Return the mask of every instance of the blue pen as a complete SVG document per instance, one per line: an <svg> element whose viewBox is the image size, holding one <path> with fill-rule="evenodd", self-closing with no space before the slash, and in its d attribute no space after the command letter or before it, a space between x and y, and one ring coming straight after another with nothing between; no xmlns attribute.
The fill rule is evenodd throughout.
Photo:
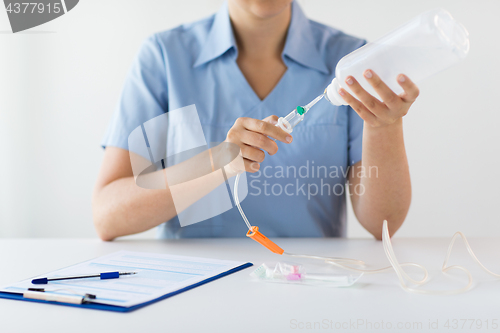
<svg viewBox="0 0 500 333"><path fill-rule="evenodd" d="M66 280L74 279L93 278L99 277L101 280L108 279L113 279L118 278L122 275L133 275L138 273L136 272L121 272L115 271L117 272L108 272L97 274L92 275L76 276L67 277L49 278L40 278L34 279L32 280L32 284L46 284L51 281Z"/></svg>

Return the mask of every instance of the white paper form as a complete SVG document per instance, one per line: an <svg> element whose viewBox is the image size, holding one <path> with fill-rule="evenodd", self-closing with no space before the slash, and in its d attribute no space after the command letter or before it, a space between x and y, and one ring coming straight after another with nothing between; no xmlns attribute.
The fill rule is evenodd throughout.
<svg viewBox="0 0 500 333"><path fill-rule="evenodd" d="M52 292L57 294L72 295L76 292L83 294L88 293L96 295L95 302L104 304L128 307L146 302L210 278L246 263L242 262L171 255L128 251L120 251L40 276L49 278L96 274L113 271L134 271L138 274L123 276L115 279L103 280L96 278L91 278L71 280L53 281L45 285L35 285L31 283L32 278L0 289L6 292L23 293L29 288L45 288L46 292L57 289L66 289Z"/></svg>

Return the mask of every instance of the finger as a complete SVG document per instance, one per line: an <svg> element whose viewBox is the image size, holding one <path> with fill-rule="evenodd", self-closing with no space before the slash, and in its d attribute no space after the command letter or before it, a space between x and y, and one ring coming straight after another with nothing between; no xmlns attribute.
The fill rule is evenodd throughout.
<svg viewBox="0 0 500 333"><path fill-rule="evenodd" d="M398 77L398 82L400 85L404 90L405 91L398 96L406 103L413 103L419 95L419 91L418 87L405 75L401 74Z"/></svg>
<svg viewBox="0 0 500 333"><path fill-rule="evenodd" d="M356 96L366 107L369 110L373 113L378 115L381 110L385 110L386 106L376 98L368 93L359 83L354 77L348 76L345 81Z"/></svg>
<svg viewBox="0 0 500 333"><path fill-rule="evenodd" d="M260 149L244 144L241 148L241 153L243 157L244 158L248 159L248 160L260 163L264 161L265 157L265 153Z"/></svg>
<svg viewBox="0 0 500 333"><path fill-rule="evenodd" d="M385 104L391 109L398 109L402 102L401 98L390 89L373 70L368 69L363 74L366 79L376 92L382 99Z"/></svg>
<svg viewBox="0 0 500 333"><path fill-rule="evenodd" d="M259 133L273 138L285 143L290 143L292 140L292 136L287 133L280 128L269 123L261 120L250 118L240 118L243 122L243 126L247 129L251 131Z"/></svg>
<svg viewBox="0 0 500 333"><path fill-rule="evenodd" d="M249 159L244 159L244 163L245 169L247 172L254 173L260 170L260 164L253 161L247 160Z"/></svg>
<svg viewBox="0 0 500 333"><path fill-rule="evenodd" d="M271 155L273 155L277 152L278 148L276 142L264 135L259 133L247 130L244 130L240 135L240 141L245 144L251 146L264 150Z"/></svg>
<svg viewBox="0 0 500 333"><path fill-rule="evenodd" d="M340 88L338 92L341 95L345 102L349 104L363 120L372 125L376 125L378 122L377 117L364 106L364 104L359 101L350 94L344 89Z"/></svg>
<svg viewBox="0 0 500 333"><path fill-rule="evenodd" d="M278 122L279 117L275 115L272 115L267 117L266 118L262 120L266 122L267 122L273 125L276 125Z"/></svg>

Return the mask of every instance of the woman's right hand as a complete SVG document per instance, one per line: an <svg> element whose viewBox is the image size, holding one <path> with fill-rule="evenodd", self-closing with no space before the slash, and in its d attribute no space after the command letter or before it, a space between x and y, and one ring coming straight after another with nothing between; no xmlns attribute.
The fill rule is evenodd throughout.
<svg viewBox="0 0 500 333"><path fill-rule="evenodd" d="M278 150L277 143L270 138L273 138L285 143L291 143L293 139L291 135L287 133L280 128L275 126L278 120L277 116L273 115L261 120L244 117L238 118L232 127L227 133L226 142L230 142L236 144L240 147L240 153L243 158L245 170L237 170L240 172L246 171L251 173L255 173L260 169L260 165L265 159L265 151L270 155L274 155Z"/></svg>

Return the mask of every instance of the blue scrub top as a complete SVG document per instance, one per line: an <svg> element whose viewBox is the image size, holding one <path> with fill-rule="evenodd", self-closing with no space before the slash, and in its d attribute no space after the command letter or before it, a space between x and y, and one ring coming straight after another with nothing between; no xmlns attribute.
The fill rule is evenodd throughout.
<svg viewBox="0 0 500 333"><path fill-rule="evenodd" d="M345 34L338 30L307 19L297 3L293 1L292 16L282 57L288 69L265 100L260 100L246 80L236 62L238 52L230 22L226 3L211 17L152 35L143 43L128 75L115 112L102 144L128 149L128 135L143 123L168 111L195 104L207 142L222 142L238 117L265 118L270 115L285 116L298 105L305 105L324 91L335 75L336 64L342 57L363 45L365 41ZM307 113L304 121L295 128L292 134L295 140L289 145L278 142L279 152L272 156L267 155L258 173L247 173L248 194L242 205L251 224L257 225L267 237L337 237L346 235L346 174L348 167L361 160L363 121L349 106L335 107L323 99ZM217 237L244 237L247 229L237 209L233 207L225 213L193 225L181 227L177 217L159 226L158 233L160 238Z"/></svg>

